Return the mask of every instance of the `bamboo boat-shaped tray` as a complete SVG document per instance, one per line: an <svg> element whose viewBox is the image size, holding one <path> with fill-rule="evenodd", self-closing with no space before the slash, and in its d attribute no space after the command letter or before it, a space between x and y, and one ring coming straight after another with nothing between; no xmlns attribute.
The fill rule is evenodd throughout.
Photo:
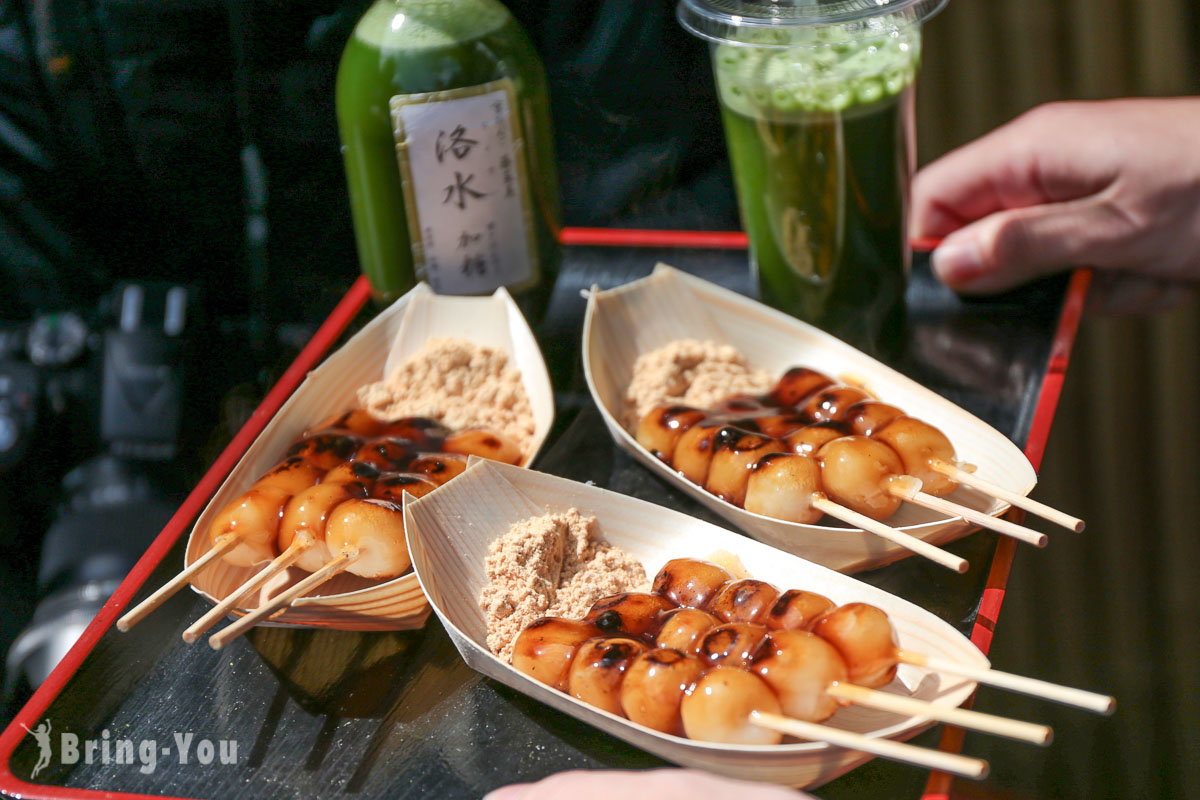
<svg viewBox="0 0 1200 800"><path fill-rule="evenodd" d="M705 557L722 549L738 556L751 576L784 588L813 590L840 604L859 600L883 608L890 616L902 647L972 665L987 666L987 659L965 637L930 612L873 586L673 510L589 485L480 459L444 488L405 505L405 519L410 553L419 583L467 665L481 673L640 748L675 763L738 777L804 787L828 781L870 759L869 755L824 743L804 742L759 746L713 744L660 733L584 703L526 676L491 653L486 646L486 622L477 600L487 581L483 562L490 542L507 532L513 522L572 508L597 518L600 537L639 559L651 579L667 560L680 557ZM905 740L932 725L930 720L852 706L839 711L826 724L876 737ZM895 680L884 690L950 706L959 706L976 688L973 681L929 674L901 664Z"/></svg>
<svg viewBox="0 0 1200 800"><path fill-rule="evenodd" d="M731 344L744 354L751 364L778 376L792 366L805 366L856 382L881 400L940 428L955 446L958 459L976 465L978 476L1025 496L1036 484L1036 474L1022 452L1003 434L939 395L823 331L755 301L660 263L651 275L613 289L589 292L583 335L584 370L590 392L615 442L657 475L760 541L842 572L855 572L880 566L910 555L910 551L857 528L793 523L752 513L722 500L689 481L641 446L621 422L624 398L637 357L676 340L688 338ZM975 529L970 523L905 503L884 523L938 546L961 537ZM947 499L997 517L1010 505L960 485Z"/></svg>
<svg viewBox="0 0 1200 800"><path fill-rule="evenodd" d="M210 548L209 527L214 516L282 458L282 454L304 431L334 415L357 406L356 388L381 379L408 357L420 351L429 338L454 336L504 351L521 374L535 419L535 436L524 462L525 467L536 458L552 426L554 413L552 389L543 357L528 324L504 288L487 297L439 296L422 283L388 307L311 373L265 428L210 501L193 528L185 554L185 563L190 564ZM289 608L266 624L327 627L348 630L399 630L422 626L430 610L412 571L398 578L379 583L344 572L321 586L314 594L296 599ZM192 580L192 588L215 605L254 573L255 568L237 567L218 559ZM308 574L293 567L268 584L245 608L252 609Z"/></svg>

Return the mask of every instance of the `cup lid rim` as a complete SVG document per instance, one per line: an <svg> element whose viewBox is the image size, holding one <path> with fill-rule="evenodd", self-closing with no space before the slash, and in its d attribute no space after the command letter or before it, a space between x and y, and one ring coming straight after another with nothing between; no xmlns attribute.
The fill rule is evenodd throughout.
<svg viewBox="0 0 1200 800"><path fill-rule="evenodd" d="M773 28L812 27L852 22L885 14L903 13L906 22L913 24L921 23L941 10L948 0L840 0L812 5L783 4L766 0L752 0L748 2L731 2L727 0L678 0L676 16L684 28L698 37L717 42L740 43L731 33L736 30Z"/></svg>

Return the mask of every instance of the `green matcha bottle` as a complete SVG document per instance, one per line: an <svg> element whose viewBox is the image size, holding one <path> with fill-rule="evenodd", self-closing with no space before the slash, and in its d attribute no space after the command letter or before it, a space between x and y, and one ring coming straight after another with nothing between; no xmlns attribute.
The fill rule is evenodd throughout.
<svg viewBox="0 0 1200 800"><path fill-rule="evenodd" d="M560 211L545 74L532 44L505 7L496 0L378 0L362 17L345 49L338 73L336 95L338 121L360 264L378 301L389 303L421 279L443 294L487 294L505 285L532 321L542 314L557 270Z"/></svg>

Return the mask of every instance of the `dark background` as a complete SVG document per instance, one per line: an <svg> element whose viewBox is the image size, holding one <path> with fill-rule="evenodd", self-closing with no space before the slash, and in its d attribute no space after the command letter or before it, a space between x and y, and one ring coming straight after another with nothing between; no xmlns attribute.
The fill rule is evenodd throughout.
<svg viewBox="0 0 1200 800"><path fill-rule="evenodd" d="M177 281L194 288L198 302L178 475L163 476L162 495L176 498L206 465L357 273L332 107L336 59L364 3L160 0L2 0L0 15L0 331L18 329L39 312L72 308L102 326L109 292L121 280ZM1085 324L1043 475L1042 498L1089 519L1089 530L1077 539L1056 534L1046 552L1020 553L993 650L999 666L1118 695L1120 711L1108 721L982 695L992 710L1052 721L1061 734L1052 749L1031 752L974 736L969 749L993 761L993 797L1174 797L1199 784L1197 680L1189 666L1200 654L1193 617L1196 501L1186 456L1200 441L1195 423L1199 327L1194 305L1154 322L1106 321ZM738 225L704 45L678 28L670 2L508 2L541 51L549 72L566 224L728 229ZM1188 0L1030 4L1016 0L954 0L928 27L919 104L919 137L923 162L1041 102L1062 98L1197 92L1200 11ZM41 410L38 447L0 480L0 649L27 624L40 593L37 569L43 534L61 511L63 474L98 451L95 396L66 392L61 403ZM140 527L152 534L160 521L148 514Z"/></svg>

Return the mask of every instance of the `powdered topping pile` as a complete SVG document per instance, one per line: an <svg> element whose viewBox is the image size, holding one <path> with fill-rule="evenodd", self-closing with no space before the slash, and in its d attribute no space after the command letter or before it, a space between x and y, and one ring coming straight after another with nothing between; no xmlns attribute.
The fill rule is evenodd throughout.
<svg viewBox="0 0 1200 800"><path fill-rule="evenodd" d="M763 394L773 386L775 380L766 371L750 367L744 355L730 345L691 339L680 339L640 356L635 363L632 379L626 391L624 421L627 428L636 430L637 422L659 404L676 403L701 408L709 408L733 394Z"/></svg>
<svg viewBox="0 0 1200 800"><path fill-rule="evenodd" d="M597 539L597 523L594 517L581 515L577 509L524 520L513 525L507 533L491 543L485 563L488 582L478 599L487 621L489 649L505 661L510 661L515 638L528 624L543 616L582 618L597 600L613 594L644 589L648 582L641 563L618 548Z"/></svg>
<svg viewBox="0 0 1200 800"><path fill-rule="evenodd" d="M359 403L377 418L392 420L407 416L421 416L436 419L453 430L487 428L514 439L528 455L535 428L533 413L518 370L511 366L506 353L459 338L431 338L422 350L400 364L385 380L361 387L358 391Z"/></svg>

